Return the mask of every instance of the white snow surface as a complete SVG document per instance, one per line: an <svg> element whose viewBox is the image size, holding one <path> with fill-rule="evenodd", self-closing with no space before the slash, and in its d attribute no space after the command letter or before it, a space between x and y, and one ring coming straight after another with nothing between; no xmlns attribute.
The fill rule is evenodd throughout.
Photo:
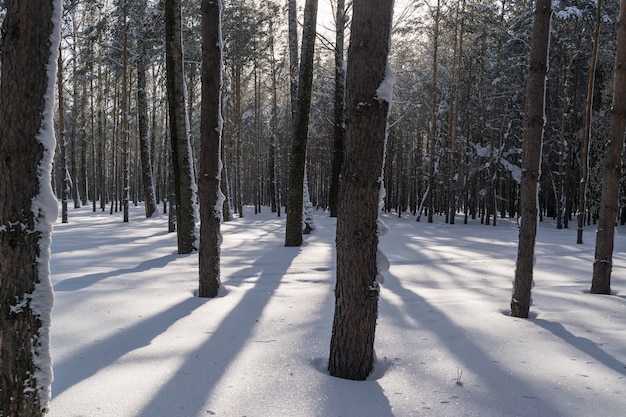
<svg viewBox="0 0 626 417"><path fill-rule="evenodd" d="M537 234L534 299L530 319L515 319L508 315L518 233L515 221L501 218L497 227L481 225L477 220L448 225L436 216L435 223L417 222L409 213L382 215L392 232L379 243L391 262L381 292L375 347L378 357L373 375L365 382L331 378L326 371L334 308L335 256L335 221L321 211L316 212L317 229L300 248L284 248L284 217L278 218L266 208L256 216L250 206L244 218L223 224L222 277L226 292L215 300L195 297L198 283L197 255L176 255L176 235L167 233L166 215L146 220L142 207L131 207L131 222L86 207L70 211L69 224L55 224L51 264L56 298L51 333L55 373L49 417L138 417L262 416L377 417L396 416L557 417L622 416L626 407L626 294L626 240L623 226L619 227L614 253L613 296L589 295L594 244L576 245L576 228L557 230L552 220L540 223ZM588 243L593 241L594 227L585 229Z"/></svg>
<svg viewBox="0 0 626 417"><path fill-rule="evenodd" d="M396 82L396 78L388 62L386 68L385 77L379 86L376 91L376 99L386 101L391 106L393 99L393 87Z"/></svg>

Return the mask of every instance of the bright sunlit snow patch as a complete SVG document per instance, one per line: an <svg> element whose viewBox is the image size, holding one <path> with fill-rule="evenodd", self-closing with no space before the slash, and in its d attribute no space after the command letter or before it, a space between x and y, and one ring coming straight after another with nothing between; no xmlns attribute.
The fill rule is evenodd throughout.
<svg viewBox="0 0 626 417"><path fill-rule="evenodd" d="M391 106L393 99L393 87L396 82L396 78L391 68L387 62L385 77L379 86L376 91L376 100L386 101Z"/></svg>

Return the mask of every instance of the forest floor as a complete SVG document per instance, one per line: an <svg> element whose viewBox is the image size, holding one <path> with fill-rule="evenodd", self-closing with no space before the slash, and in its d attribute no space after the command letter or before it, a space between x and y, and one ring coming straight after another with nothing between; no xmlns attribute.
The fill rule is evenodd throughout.
<svg viewBox="0 0 626 417"><path fill-rule="evenodd" d="M499 219L497 227L481 225L479 221L450 225L437 218L435 223L416 222L414 217L383 216L391 232L381 239L381 248L392 263L381 292L375 348L377 353L376 369L368 381L358 382L331 378L326 371L334 307L335 253L335 221L319 210L315 217L317 228L300 248L284 248L284 217L278 218L267 209L257 216L247 207L246 217L223 224L222 269L223 295L215 299L197 298L197 255L176 255L176 235L167 233L167 216L145 219L141 207L131 207L131 222L123 223L120 215L92 211L88 207L69 211L69 224L56 223L53 236L51 269L55 295L51 338L55 377L49 417L189 417L212 416L376 417L397 416L556 417L623 416L626 409L626 227L619 227L615 246L612 297L589 294L596 227L585 228L585 245L576 245L576 228L557 230L551 220L539 224L531 317L525 320L509 317L509 306L517 248L517 227L514 221Z"/></svg>

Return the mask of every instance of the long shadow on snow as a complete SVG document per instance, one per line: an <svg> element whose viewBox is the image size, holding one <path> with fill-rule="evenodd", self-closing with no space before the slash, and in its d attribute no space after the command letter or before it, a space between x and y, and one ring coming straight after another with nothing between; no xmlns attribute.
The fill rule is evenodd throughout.
<svg viewBox="0 0 626 417"><path fill-rule="evenodd" d="M151 400L137 417L172 416L193 416L203 414L202 409L223 375L245 345L253 332L258 319L274 293L281 283L281 279L299 252L301 248L286 248L282 246L275 246L257 260L248 270L259 275L253 288L248 289L239 303L223 320L207 341L194 352L188 354L186 360L172 377Z"/></svg>
<svg viewBox="0 0 626 417"><path fill-rule="evenodd" d="M534 319L530 319L531 322L547 330L567 343L590 356L599 362L621 374L626 375L625 364L603 350L594 342L586 338L577 336L568 331L562 324L541 319L536 318Z"/></svg>
<svg viewBox="0 0 626 417"><path fill-rule="evenodd" d="M54 380L52 388L53 396L59 395L72 386L94 375L99 371L115 363L119 358L132 351L148 345L151 341L174 323L186 316L205 302L205 300L194 298L190 298L166 310L103 340L94 343L77 351L69 357L62 359L54 363Z"/></svg>
<svg viewBox="0 0 626 417"><path fill-rule="evenodd" d="M74 291L86 288L99 282L106 279L121 275L141 272L150 270L163 268L173 261L179 258L179 255L171 254L154 259L149 259L140 263L135 267L123 269L118 269L113 271L79 276L62 280L54 285L54 291L62 292L67 291Z"/></svg>
<svg viewBox="0 0 626 417"><path fill-rule="evenodd" d="M444 312L413 291L404 287L398 278L390 273L385 273L384 291L393 291L406 303L411 305L412 309L407 309L406 314L410 311L415 316L415 321L423 325L433 335L458 335L453 341L438 337L442 344L465 366L481 378L484 383L489 385L489 391L494 393L493 398L472 398L485 410L498 410L502 403L501 393L507 393L511 395L529 399L528 407L524 409L525 415L532 416L541 415L554 417L565 416L563 412L552 405L546 397L546 393L541 386L533 386L530 381L526 381L504 370L487 355L484 350L472 341L471 335L451 321ZM402 327L407 324L404 319L399 322ZM518 413L520 410L508 410L512 413ZM520 404L515 399L511 404ZM415 349L420 349L418 341ZM384 306L379 313L384 313ZM390 316L397 316L397 311ZM429 320L425 321L426 316Z"/></svg>

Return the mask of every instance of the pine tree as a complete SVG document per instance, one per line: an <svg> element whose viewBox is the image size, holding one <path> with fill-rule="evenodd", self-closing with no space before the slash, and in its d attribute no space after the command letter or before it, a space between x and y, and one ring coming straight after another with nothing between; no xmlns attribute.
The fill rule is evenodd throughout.
<svg viewBox="0 0 626 417"><path fill-rule="evenodd" d="M604 178L602 192L602 198L596 240L591 293L598 294L611 294L611 276L615 231L615 224L617 211L619 186L621 171L621 158L624 141L624 133L626 125L626 0L621 0L617 37L617 50L615 58L615 73L614 78L613 101L611 109L611 118L608 142L604 158Z"/></svg>
<svg viewBox="0 0 626 417"><path fill-rule="evenodd" d="M6 0L1 53L0 106L0 415L38 417L46 413L52 379L49 339L50 317L53 299L49 270L49 262L52 226L57 214L57 201L51 189L51 168L55 145L53 126L54 91L59 43L62 2L50 0L26 1Z"/></svg>
<svg viewBox="0 0 626 417"><path fill-rule="evenodd" d="M528 318L531 301L531 291L533 280L534 252L537 224L538 208L537 189L540 172L541 152L545 119L545 88L548 63L549 38L551 15L551 0L537 0L536 4L528 67L529 72L526 95L526 109L524 121L524 134L522 146L522 158L521 207L521 223L519 231L519 241L511 308L511 314L515 317Z"/></svg>
<svg viewBox="0 0 626 417"><path fill-rule="evenodd" d="M192 151L189 133L189 123L187 117L186 109L182 39L181 5L180 0L165 0L165 21L167 86L170 123L170 132L172 152L172 161L176 206L176 227L178 242L178 253L183 254L191 253L196 247L197 232L196 228L197 212L197 187L194 173Z"/></svg>
<svg viewBox="0 0 626 417"><path fill-rule="evenodd" d="M377 262L380 229L378 215L382 184L387 128L387 117L391 103L392 75L388 65L388 59L393 11L393 2L385 0L362 0L354 1L346 84L346 129L345 156L342 172L341 194L337 222L337 279L335 291L335 310L330 348L329 371L331 375L347 379L364 380L373 369L374 357L374 342L380 286L379 266Z"/></svg>
<svg viewBox="0 0 626 417"><path fill-rule="evenodd" d="M214 297L218 295L220 287L220 246L221 242L220 225L224 197L220 189L221 173L221 146L222 118L221 114L222 58L221 16L222 6L221 0L203 0L201 8L202 16L202 94L200 174L199 178L200 194L200 214L201 218L199 260L199 297Z"/></svg>

